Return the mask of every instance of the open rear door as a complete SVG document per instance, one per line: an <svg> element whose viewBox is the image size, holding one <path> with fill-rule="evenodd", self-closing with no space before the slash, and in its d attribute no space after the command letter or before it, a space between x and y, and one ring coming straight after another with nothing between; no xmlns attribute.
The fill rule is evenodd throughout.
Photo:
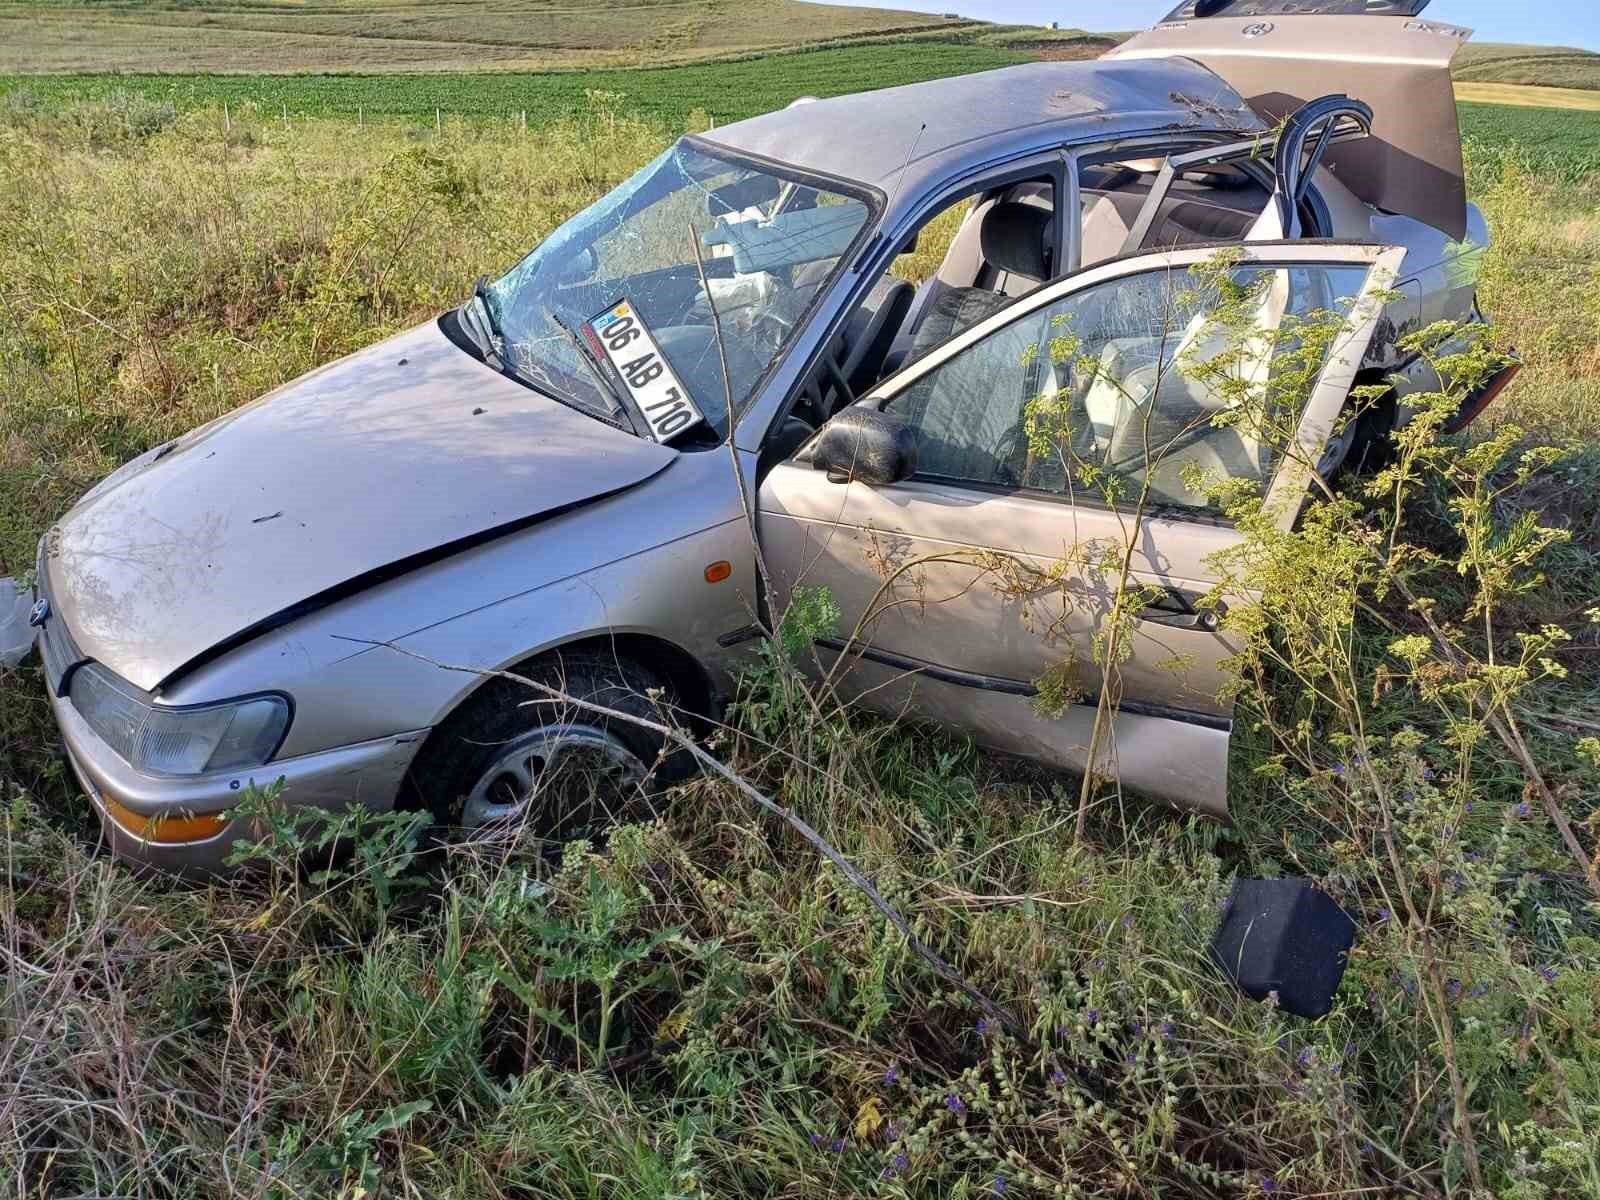
<svg viewBox="0 0 1600 1200"><path fill-rule="evenodd" d="M1370 139L1329 148L1325 163L1353 194L1385 211L1411 216L1461 240L1468 225L1458 116L1450 71L1451 62L1471 34L1469 30L1406 16L1418 4L1333 2L1322 4L1241 3L1197 5L1202 12L1215 14L1168 21L1127 41L1105 57L1144 58L1186 57L1204 64L1236 89L1265 120L1282 122L1307 102L1330 93L1341 93L1371 105L1374 115Z"/></svg>

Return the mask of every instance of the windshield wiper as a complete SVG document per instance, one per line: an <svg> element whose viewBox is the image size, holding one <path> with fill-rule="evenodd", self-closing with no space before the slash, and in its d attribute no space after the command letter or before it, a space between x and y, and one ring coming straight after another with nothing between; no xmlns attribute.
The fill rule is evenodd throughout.
<svg viewBox="0 0 1600 1200"><path fill-rule="evenodd" d="M542 307L545 314L566 337L592 376L611 400L617 412L626 418L636 436L644 436L632 405L606 372L604 366L580 336L558 315L546 304Z"/></svg>
<svg viewBox="0 0 1600 1200"><path fill-rule="evenodd" d="M498 318L493 306L493 297L487 285L487 276L479 276L474 284L473 297L478 303L476 308L470 303L464 307L470 313L481 334L486 354L491 355L503 369L505 362L503 350L504 341Z"/></svg>

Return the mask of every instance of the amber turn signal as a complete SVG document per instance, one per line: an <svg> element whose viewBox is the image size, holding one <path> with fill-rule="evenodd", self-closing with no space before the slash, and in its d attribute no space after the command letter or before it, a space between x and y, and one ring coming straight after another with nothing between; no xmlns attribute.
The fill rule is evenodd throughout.
<svg viewBox="0 0 1600 1200"><path fill-rule="evenodd" d="M732 564L725 560L719 560L706 566L704 573L705 580L709 583L719 583L729 578L732 573Z"/></svg>
<svg viewBox="0 0 1600 1200"><path fill-rule="evenodd" d="M176 844L206 840L222 832L229 823L228 815L210 814L198 816L174 816L152 817L136 813L108 797L102 796L101 800L112 819L126 831L145 841L162 844Z"/></svg>

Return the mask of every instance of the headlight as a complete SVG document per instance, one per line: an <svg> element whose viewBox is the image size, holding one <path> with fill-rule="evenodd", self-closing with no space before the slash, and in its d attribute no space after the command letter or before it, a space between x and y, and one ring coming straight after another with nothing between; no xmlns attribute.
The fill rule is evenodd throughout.
<svg viewBox="0 0 1600 1200"><path fill-rule="evenodd" d="M276 695L253 697L211 705L171 708L156 705L150 696L92 662L73 673L69 699L90 728L138 770L171 775L191 775L260 765L268 761L280 744L290 719L288 700Z"/></svg>

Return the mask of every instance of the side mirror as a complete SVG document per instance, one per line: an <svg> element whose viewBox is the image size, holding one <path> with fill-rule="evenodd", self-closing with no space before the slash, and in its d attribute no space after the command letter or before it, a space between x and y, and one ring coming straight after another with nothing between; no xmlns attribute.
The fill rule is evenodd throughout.
<svg viewBox="0 0 1600 1200"><path fill-rule="evenodd" d="M877 486L889 485L910 478L916 471L918 455L915 436L910 428L896 417L857 405L846 408L824 426L811 452L812 466L827 471L830 481L841 483L855 481Z"/></svg>

